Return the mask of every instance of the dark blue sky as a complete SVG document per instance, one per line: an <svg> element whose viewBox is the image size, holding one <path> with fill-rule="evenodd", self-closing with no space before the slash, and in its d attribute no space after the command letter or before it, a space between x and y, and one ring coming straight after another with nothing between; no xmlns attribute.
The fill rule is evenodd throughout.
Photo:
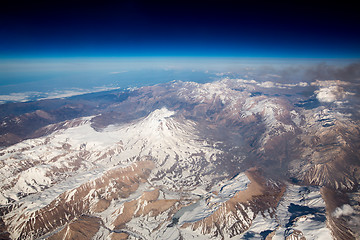
<svg viewBox="0 0 360 240"><path fill-rule="evenodd" d="M269 1L231 1L227 0L189 1L90 1L19 1L5 0L0 7L0 58L65 57L111 57L146 56L257 57L331 58L360 58L360 18L356 7L349 1L334 2L296 1L281 2Z"/></svg>

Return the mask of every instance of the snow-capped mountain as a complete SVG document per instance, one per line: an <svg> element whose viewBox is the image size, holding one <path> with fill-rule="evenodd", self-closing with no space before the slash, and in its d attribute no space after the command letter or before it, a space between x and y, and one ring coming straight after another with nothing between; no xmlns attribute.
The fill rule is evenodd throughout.
<svg viewBox="0 0 360 240"><path fill-rule="evenodd" d="M15 239L240 239L328 239L358 238L356 220L359 212L358 201L360 132L359 121L339 105L326 103L308 107L308 100L286 92L282 95L272 93L273 88L287 89L323 86L318 81L311 85L279 85L246 80L226 78L220 81L204 84L176 81L123 93L118 91L109 92L92 99L68 101L64 106L61 99L54 109L44 110L34 103L27 103L28 112L2 118L1 129L2 148L0 154L0 171L1 237ZM37 122L32 129L28 124L32 121ZM61 117L63 112L69 113Z"/></svg>

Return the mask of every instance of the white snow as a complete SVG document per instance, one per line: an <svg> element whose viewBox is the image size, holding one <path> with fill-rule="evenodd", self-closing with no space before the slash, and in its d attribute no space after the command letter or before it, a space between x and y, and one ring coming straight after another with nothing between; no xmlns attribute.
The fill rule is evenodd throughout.
<svg viewBox="0 0 360 240"><path fill-rule="evenodd" d="M90 117L82 118L82 123L64 130L59 130L48 136L37 139L28 140L2 150L3 154L0 159L4 163L0 167L0 186L10 185L2 194L1 203L6 204L6 196L16 200L18 193L33 193L41 190L41 187L49 187L52 182L58 182L69 175L74 175L94 169L108 169L119 164L125 165L138 157L151 155L164 170L169 169L176 163L183 169L182 176L173 176L173 179L183 180L191 175L189 167L195 167L194 163L201 160L201 155L208 159L219 151L207 146L205 141L200 141L196 135L195 123L187 120L176 121L172 117L175 113L164 108L156 110L144 119L129 124L118 126L111 126L100 132L94 130L91 126ZM65 173L59 175L56 169L64 169ZM20 172L16 172L21 165L24 170ZM64 148L65 144L69 147ZM45 177L46 173L50 175Z"/></svg>
<svg viewBox="0 0 360 240"><path fill-rule="evenodd" d="M266 211L264 215L260 213L256 216L252 223L250 228L244 233L239 236L239 239L249 239L246 234L246 233L251 232L254 236L250 239L263 239L263 237L259 234L266 231L275 231L278 225L276 218L271 218L269 213L267 212Z"/></svg>
<svg viewBox="0 0 360 240"><path fill-rule="evenodd" d="M150 156L157 166L151 177L155 177L157 172L168 171L167 176L153 182L152 184L174 188L194 188L190 185L199 184L194 181L193 172L203 171L198 161L205 161L209 162L207 169L211 169L211 159L214 159L219 151L210 146L207 142L198 137L194 122L180 118L174 117L175 112L163 108L154 111L146 117L128 124L110 126L102 131L96 131L91 126L91 116L66 122L62 126L68 125L68 129L60 129L47 136L36 139L27 140L1 150L0 161L0 185L2 189L0 197L1 204L7 204L10 199L17 201L19 207L5 216L4 220L14 229L21 224L21 220L16 220L20 215L31 216L36 210L45 206L65 191L69 191L68 200L72 198L71 190L76 188L82 184L99 177L105 172L110 169L128 165L139 159ZM203 177L198 190L204 189L207 183L212 180L208 177ZM182 171L180 173L170 170L173 166L177 167ZM228 184L234 184L233 188L240 189L243 185L232 183ZM144 189L140 186L138 193L132 195L139 196ZM112 203L110 209L114 209L118 204ZM31 194L24 197L22 193ZM16 233L12 233L12 237L16 237Z"/></svg>
<svg viewBox="0 0 360 240"><path fill-rule="evenodd" d="M275 100L266 98L262 100L258 101L251 98L247 98L243 108L242 115L244 117L259 114L263 116L264 122L266 125L266 130L263 134L261 140L263 146L270 138L274 136L280 135L285 132L294 132L294 125L285 123L279 120L278 118L283 112L283 107Z"/></svg>
<svg viewBox="0 0 360 240"><path fill-rule="evenodd" d="M50 178L46 176L47 171L46 167L42 166L38 166L35 168L30 168L21 173L20 172L19 178L17 182L14 187L14 190L18 192L25 193L33 193L41 191L44 188L50 185L51 184L51 180Z"/></svg>
<svg viewBox="0 0 360 240"><path fill-rule="evenodd" d="M285 227L289 221L292 214L288 211L291 204L295 204L299 206L307 207L316 209L322 212L319 213L325 220L325 203L321 195L320 191L320 187L305 187L289 184L281 202L278 207L276 213L279 224L279 226L272 240L277 240L284 239L284 236L286 236L286 231L293 230L297 230L301 231L306 239L321 239L325 240L332 239L332 235L330 229L328 229L326 225L326 221L321 221L315 219L314 213L310 213L304 214L300 217L294 219L291 227Z"/></svg>
<svg viewBox="0 0 360 240"><path fill-rule="evenodd" d="M218 195L213 194L209 193L202 197L195 203L183 208L177 212L174 216L174 218L179 218L179 226L187 222L195 222L200 220L209 216L219 208L221 204L227 201L234 196L237 192L245 190L250 182L250 181L244 173L241 173L232 179L225 182L222 186Z"/></svg>
<svg viewBox="0 0 360 240"><path fill-rule="evenodd" d="M282 199L277 207L277 209L269 210L263 214L259 212L253 221L251 227L246 232L239 236L239 239L263 239L261 234L269 233L275 231L275 234L272 239L275 240L292 239L290 235L295 231L301 231L303 236L307 239L315 239L324 240L333 239L330 229L327 228L325 218L325 204L320 193L320 187L305 187L289 184L288 184L287 189ZM294 214L289 211L291 206L294 211L294 206L290 204L294 204L297 206L301 206L297 209L299 214L297 218ZM307 210L302 210L301 207L312 210L313 208L314 212L304 212ZM270 217L270 211L274 211L275 217Z"/></svg>

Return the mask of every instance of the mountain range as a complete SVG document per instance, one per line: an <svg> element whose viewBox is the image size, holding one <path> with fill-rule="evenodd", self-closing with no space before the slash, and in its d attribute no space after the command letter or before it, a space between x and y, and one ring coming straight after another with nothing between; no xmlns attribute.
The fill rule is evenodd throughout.
<svg viewBox="0 0 360 240"><path fill-rule="evenodd" d="M359 100L356 92L359 86L355 83L339 80L315 80L311 82L282 83L225 77L221 80L205 83L175 81L131 90L115 90L82 95L61 99L51 99L19 103L0 104L0 173L1 239L251 239L360 239L360 194L359 190L360 142Z"/></svg>

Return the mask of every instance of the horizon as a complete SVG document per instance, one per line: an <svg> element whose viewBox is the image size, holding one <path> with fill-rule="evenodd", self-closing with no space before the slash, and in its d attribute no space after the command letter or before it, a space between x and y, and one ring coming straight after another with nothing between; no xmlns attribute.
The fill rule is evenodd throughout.
<svg viewBox="0 0 360 240"><path fill-rule="evenodd" d="M347 81L355 81L360 68L360 59L320 59L314 58L310 59L294 58L238 58L200 57L122 57L120 58L28 58L0 60L0 103L32 101L54 98L61 98L95 92L118 89L122 90L165 83L177 80L188 82L206 83L227 78L235 78L251 80L262 82L270 81L275 83L286 84L305 82L309 83L316 80L340 79Z"/></svg>
<svg viewBox="0 0 360 240"><path fill-rule="evenodd" d="M262 68L267 65L278 69L293 65L306 67L324 64L339 68L360 62L360 34L357 30L360 22L359 14L351 4L317 3L303 1L271 3L267 1L254 3L229 0L219 2L214 0L184 1L147 1L135 0L94 2L80 0L70 1L48 1L42 0L34 2L22 1L13 2L6 0L0 11L0 94L29 91L45 92L76 88L87 89L91 87L142 86L177 79L200 81L206 81L216 72L245 72L244 67ZM159 70L172 72L155 72Z"/></svg>

